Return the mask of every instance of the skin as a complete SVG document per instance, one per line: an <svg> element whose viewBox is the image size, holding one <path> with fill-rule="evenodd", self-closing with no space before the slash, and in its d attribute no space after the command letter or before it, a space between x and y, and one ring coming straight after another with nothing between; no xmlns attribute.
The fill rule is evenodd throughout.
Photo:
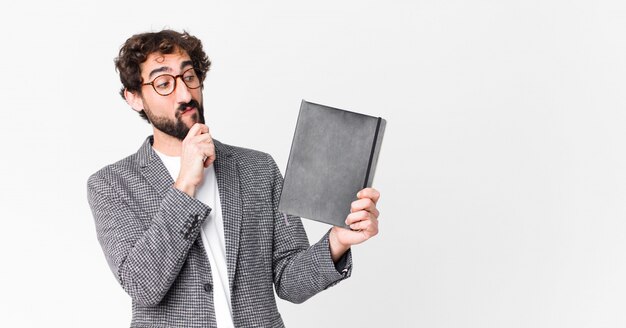
<svg viewBox="0 0 626 328"><path fill-rule="evenodd" d="M154 141L153 147L160 152L169 156L181 157L181 169L173 187L193 197L203 178L203 170L213 163L215 159L215 148L207 125L199 123L199 114L197 108L187 108L179 118L190 129L186 137L182 140L164 133L153 126ZM351 204L351 213L346 217L346 222L353 230L336 227L331 228L329 239L331 258L336 263L352 245L359 244L378 234L378 220L379 212L376 207L380 194L376 189L366 188L357 193L357 200ZM162 96L156 93L151 85L143 86L141 94L125 91L125 97L129 105L138 112L144 109L152 121L156 118L175 121L179 107L193 99L202 105L202 88L190 89L178 78L175 90L169 96ZM190 58L185 51L177 52L170 54L153 53L149 55L145 62L141 64L141 74L144 82L152 81L156 76L166 73L176 76L191 67Z"/></svg>

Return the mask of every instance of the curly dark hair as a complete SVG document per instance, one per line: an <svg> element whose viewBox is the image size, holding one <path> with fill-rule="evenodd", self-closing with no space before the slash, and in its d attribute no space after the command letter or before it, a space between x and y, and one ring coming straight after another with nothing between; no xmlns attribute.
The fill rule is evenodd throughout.
<svg viewBox="0 0 626 328"><path fill-rule="evenodd" d="M141 94L141 89L143 81L141 74L140 64L146 61L147 57L153 53L158 52L162 54L171 54L176 51L183 50L190 56L196 73L199 79L203 82L210 67L211 63L208 57L203 50L201 41L187 32L180 33L172 30L163 30L159 32L151 32L134 35L127 40L121 48L118 57L114 59L116 69L119 73L122 84L120 95L124 98L124 90ZM144 111L140 110L139 115L146 120L149 121Z"/></svg>

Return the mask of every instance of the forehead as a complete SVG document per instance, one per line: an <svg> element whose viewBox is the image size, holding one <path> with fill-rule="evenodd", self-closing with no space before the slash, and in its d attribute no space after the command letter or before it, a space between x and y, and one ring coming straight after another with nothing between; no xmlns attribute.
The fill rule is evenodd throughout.
<svg viewBox="0 0 626 328"><path fill-rule="evenodd" d="M180 64L191 61L190 57L185 50L177 50L170 54L164 54L159 52L155 52L148 55L145 61L140 65L142 77L147 78L152 71L158 70L165 73L176 73L182 68Z"/></svg>

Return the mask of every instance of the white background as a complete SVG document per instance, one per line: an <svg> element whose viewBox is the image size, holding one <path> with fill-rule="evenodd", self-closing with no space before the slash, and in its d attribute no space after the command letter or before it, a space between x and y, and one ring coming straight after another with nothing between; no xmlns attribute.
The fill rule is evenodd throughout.
<svg viewBox="0 0 626 328"><path fill-rule="evenodd" d="M215 138L227 143L262 150L272 154L284 172L301 99L387 118L388 124L374 185L382 192L380 236L354 248L354 273L350 279L298 306L280 301L279 306L287 327L626 327L626 1L491 0L339 1L106 1L97 2L59 0L46 2L16 1L0 9L1 50L0 55L0 151L1 252L0 323L1 327L124 327L130 324L130 300L112 276L98 243L86 195L86 178L98 169L136 151L151 130L118 96L119 80L112 63L122 43L132 34L164 28L185 29L202 39L213 64L204 88L206 118ZM317 241L328 227L306 221L310 241Z"/></svg>

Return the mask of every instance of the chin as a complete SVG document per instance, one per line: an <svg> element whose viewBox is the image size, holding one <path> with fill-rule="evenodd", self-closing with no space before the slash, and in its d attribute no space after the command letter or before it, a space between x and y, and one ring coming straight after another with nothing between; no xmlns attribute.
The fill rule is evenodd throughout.
<svg viewBox="0 0 626 328"><path fill-rule="evenodd" d="M200 122L199 117L197 113L194 113L188 117L183 119L183 121L188 128L190 128L195 124Z"/></svg>

